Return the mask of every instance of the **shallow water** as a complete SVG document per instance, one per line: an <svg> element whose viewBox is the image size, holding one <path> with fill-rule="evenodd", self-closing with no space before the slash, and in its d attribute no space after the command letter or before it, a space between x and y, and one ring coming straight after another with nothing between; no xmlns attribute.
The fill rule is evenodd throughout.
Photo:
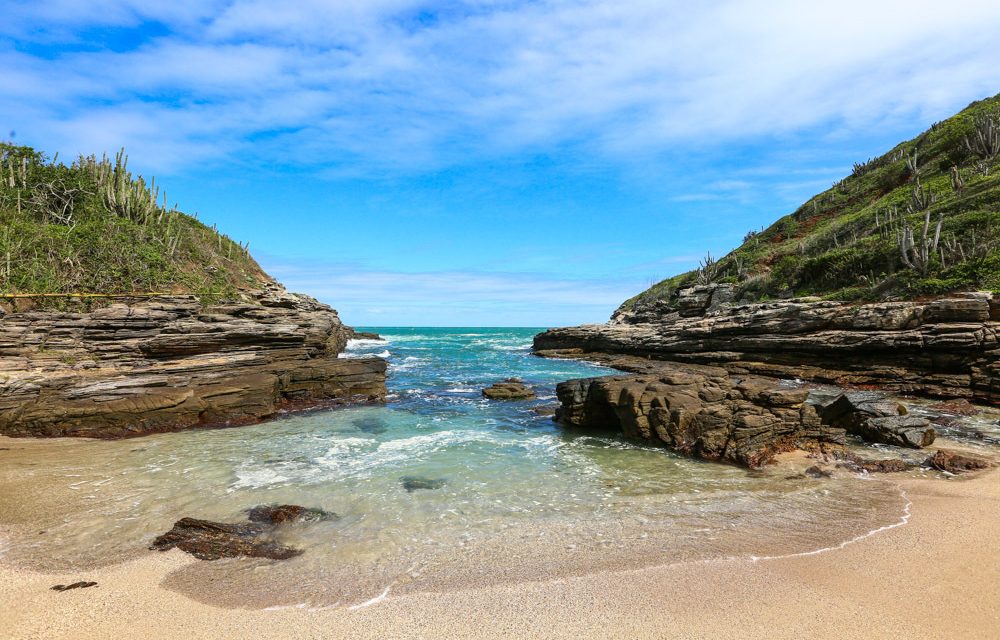
<svg viewBox="0 0 1000 640"><path fill-rule="evenodd" d="M166 434L115 442L67 440L31 442L30 455L18 455L16 442L0 454L0 521L18 527L4 554L7 561L44 569L85 569L146 553L149 542L183 516L240 521L246 508L259 504L292 503L336 512L338 520L283 526L279 539L305 550L303 556L282 562L240 559L197 563L170 576L167 585L200 599L229 606L350 606L391 591L449 589L514 580L538 580L599 570L741 554L776 555L820 549L900 520L907 501L889 481L849 477L787 480L788 469L759 472L689 460L607 434L567 433L532 408L554 403L554 385L563 379L612 373L596 365L531 357L532 329L389 329L378 329L385 341L353 341L347 358L374 352L390 359L389 402L385 407L358 407L290 416L257 426ZM494 402L482 399L480 388L514 375L537 388L538 401ZM431 480L436 488L407 491L403 478Z"/></svg>

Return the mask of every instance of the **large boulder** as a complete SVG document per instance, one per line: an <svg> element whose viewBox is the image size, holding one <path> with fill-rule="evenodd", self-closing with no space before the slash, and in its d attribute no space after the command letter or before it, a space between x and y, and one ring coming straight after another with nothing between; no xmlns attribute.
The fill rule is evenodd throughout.
<svg viewBox="0 0 1000 640"><path fill-rule="evenodd" d="M928 419L908 415L908 411L905 405L888 399L883 395L875 392L853 392L840 395L819 407L818 412L824 423L845 429L849 433L857 435L867 441L904 447L919 448L930 446L935 440L936 432Z"/></svg>

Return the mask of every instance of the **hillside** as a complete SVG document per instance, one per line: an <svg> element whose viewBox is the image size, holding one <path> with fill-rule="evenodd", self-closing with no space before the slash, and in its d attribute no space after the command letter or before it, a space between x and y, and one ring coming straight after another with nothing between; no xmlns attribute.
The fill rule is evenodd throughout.
<svg viewBox="0 0 1000 640"><path fill-rule="evenodd" d="M881 156L856 164L853 173L762 231L748 233L742 245L716 262L707 256L700 269L669 278L625 302L616 314L650 305L672 307L679 289L695 284L734 283L738 300L747 301L813 296L839 301L912 299L922 296L972 289L1000 291L1000 135L1000 95L974 103L951 118L935 124L916 138L899 144Z"/></svg>
<svg viewBox="0 0 1000 640"><path fill-rule="evenodd" d="M149 183L128 171L124 152L113 158L81 157L68 166L29 147L0 143L0 294L122 293L191 293L215 299L231 299L244 289L257 288L270 280L241 244L168 205L153 179Z"/></svg>

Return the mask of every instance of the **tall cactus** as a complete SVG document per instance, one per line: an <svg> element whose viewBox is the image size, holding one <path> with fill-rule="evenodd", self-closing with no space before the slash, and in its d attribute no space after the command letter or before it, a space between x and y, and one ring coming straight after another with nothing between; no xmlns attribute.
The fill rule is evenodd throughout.
<svg viewBox="0 0 1000 640"><path fill-rule="evenodd" d="M968 150L979 158L979 170L984 176L988 176L992 165L1000 151L1000 127L997 116L981 114L974 119L974 130L970 136L966 136L965 143Z"/></svg>

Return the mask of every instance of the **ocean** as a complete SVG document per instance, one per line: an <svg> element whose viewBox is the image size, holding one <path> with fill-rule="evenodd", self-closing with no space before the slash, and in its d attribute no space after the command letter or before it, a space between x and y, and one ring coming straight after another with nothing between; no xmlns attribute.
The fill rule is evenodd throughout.
<svg viewBox="0 0 1000 640"><path fill-rule="evenodd" d="M380 356L389 360L388 401L384 406L359 406L289 415L255 426L164 434L123 441L47 440L0 472L8 497L3 504L18 525L6 548L5 560L42 569L87 569L147 554L150 541L184 516L231 522L242 521L249 506L294 503L335 513L336 519L282 526L279 541L305 550L302 556L285 561L241 559L194 563L168 577L167 586L206 602L235 607L350 607L393 593L453 589L512 581L553 579L590 572L728 557L812 553L906 520L907 498L890 482L868 477L788 478L795 470L785 466L757 471L687 459L660 448L624 440L614 432L577 432L563 428L535 409L556 405L555 384L562 380L615 373L592 363L537 358L529 352L535 328L371 328L385 339L352 341L343 357ZM481 397L482 387L516 376L537 390L537 400L492 402Z"/></svg>

